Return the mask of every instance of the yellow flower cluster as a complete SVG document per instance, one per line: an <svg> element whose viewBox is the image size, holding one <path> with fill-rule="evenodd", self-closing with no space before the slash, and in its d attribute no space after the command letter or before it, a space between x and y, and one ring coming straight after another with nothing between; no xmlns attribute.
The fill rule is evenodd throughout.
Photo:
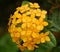
<svg viewBox="0 0 60 52"><path fill-rule="evenodd" d="M50 39L48 35L49 35L49 32L42 33L44 32L41 31L45 29L43 28L48 25L48 22L44 20L46 16L46 13L48 13L44 10L38 9L41 7L37 4L39 3L28 3L30 4L26 4L20 7L16 8L16 12L15 10L14 15L11 15L9 21L8 25L9 25L8 31L12 34L11 35L13 42L16 42L17 46L21 49L20 50L28 49L29 50L34 50L34 48L38 48L37 44L44 43L47 41L50 41Z"/></svg>

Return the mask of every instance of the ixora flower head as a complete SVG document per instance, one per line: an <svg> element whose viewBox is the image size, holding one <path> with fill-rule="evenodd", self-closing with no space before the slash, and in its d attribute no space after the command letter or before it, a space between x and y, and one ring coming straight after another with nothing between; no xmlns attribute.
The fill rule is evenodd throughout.
<svg viewBox="0 0 60 52"><path fill-rule="evenodd" d="M15 42L20 49L21 50L27 49L30 50L34 50L35 48L39 48L39 46L37 46L38 44L48 42L46 41L50 41L49 34L48 30L47 32L43 32L43 31L46 25L47 27L48 23L48 22L44 20L46 17L47 11L43 10L41 10L39 5L37 4L39 3L28 3L30 4L26 4L20 7L17 7L16 10L12 16L11 14L8 25L9 26L8 31L9 31L12 38L13 42Z"/></svg>

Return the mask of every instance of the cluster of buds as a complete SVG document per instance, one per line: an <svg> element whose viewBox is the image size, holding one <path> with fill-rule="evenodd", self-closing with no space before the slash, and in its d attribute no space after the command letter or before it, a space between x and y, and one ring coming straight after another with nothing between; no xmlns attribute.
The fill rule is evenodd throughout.
<svg viewBox="0 0 60 52"><path fill-rule="evenodd" d="M43 29L44 31L44 27L48 25L48 22L44 20L46 17L47 11L43 10L41 10L39 5L37 4L39 3L31 3L31 2L28 4L26 4L20 7L17 7L16 10L12 16L11 14L8 25L9 26L8 31L9 31L12 38L13 42L15 42L20 49L21 50L27 49L30 50L35 50L33 49L40 47L38 46L37 45L37 44L44 43L48 41L50 41L50 39L48 35L49 35L49 32L42 32Z"/></svg>

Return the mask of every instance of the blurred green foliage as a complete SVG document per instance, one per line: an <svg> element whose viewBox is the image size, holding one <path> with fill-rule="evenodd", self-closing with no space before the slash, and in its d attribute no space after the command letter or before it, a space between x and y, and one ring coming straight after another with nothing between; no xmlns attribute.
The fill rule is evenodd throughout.
<svg viewBox="0 0 60 52"><path fill-rule="evenodd" d="M60 52L60 46L56 46L58 47L53 48L52 52Z"/></svg>
<svg viewBox="0 0 60 52"><path fill-rule="evenodd" d="M8 32L7 34L6 34L2 37L0 39L0 52L17 52L18 50L18 49L15 43L13 43L9 34Z"/></svg>
<svg viewBox="0 0 60 52"><path fill-rule="evenodd" d="M56 9L55 9L51 15L48 15L48 19L47 19L50 24L50 27L47 28L50 28L50 30L56 32L60 32L60 10Z"/></svg>

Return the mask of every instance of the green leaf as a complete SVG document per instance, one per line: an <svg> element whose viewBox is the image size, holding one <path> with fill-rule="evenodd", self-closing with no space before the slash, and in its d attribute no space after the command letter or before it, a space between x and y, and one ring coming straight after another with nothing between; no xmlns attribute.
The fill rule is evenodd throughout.
<svg viewBox="0 0 60 52"><path fill-rule="evenodd" d="M55 38L53 33L51 31L49 36L53 45L54 48L56 45L56 38Z"/></svg>
<svg viewBox="0 0 60 52"><path fill-rule="evenodd" d="M23 0L22 5L29 4L29 1L24 1Z"/></svg>
<svg viewBox="0 0 60 52"><path fill-rule="evenodd" d="M53 48L52 51L53 52L60 52L60 46L57 46Z"/></svg>
<svg viewBox="0 0 60 52"><path fill-rule="evenodd" d="M50 30L58 32L60 32L60 10L56 9L55 9L53 13L50 15L48 15L48 20L49 22L52 26L51 25Z"/></svg>
<svg viewBox="0 0 60 52"><path fill-rule="evenodd" d="M9 33L5 34L1 39L0 37L0 52L17 52L18 50L18 49L15 43L13 43L10 36L9 37Z"/></svg>
<svg viewBox="0 0 60 52"><path fill-rule="evenodd" d="M25 49L25 50L21 52L33 52L33 51Z"/></svg>

